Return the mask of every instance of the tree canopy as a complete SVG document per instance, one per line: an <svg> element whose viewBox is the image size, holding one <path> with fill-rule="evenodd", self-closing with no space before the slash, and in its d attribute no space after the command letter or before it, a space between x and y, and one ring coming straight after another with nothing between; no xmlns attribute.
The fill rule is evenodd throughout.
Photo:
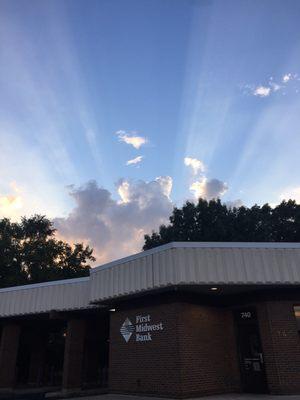
<svg viewBox="0 0 300 400"><path fill-rule="evenodd" d="M22 218L20 222L11 222L9 218L0 219L0 287L5 287L56 280L87 276L90 268L89 261L96 261L92 254L93 250L88 246L78 243L71 245L61 240L55 238L55 230L51 221L44 216L38 215L28 218Z"/></svg>
<svg viewBox="0 0 300 400"><path fill-rule="evenodd" d="M171 222L167 225L161 225L158 232L153 231L151 235L145 235L145 241L143 249L147 250L160 245L175 241L196 241L255 242L300 242L300 206L294 200L283 201L273 209L268 203L262 206L255 205L250 208L244 206L236 207L231 207L221 203L220 199L208 201L200 198L198 203L186 202L182 208L174 208L169 220Z"/></svg>

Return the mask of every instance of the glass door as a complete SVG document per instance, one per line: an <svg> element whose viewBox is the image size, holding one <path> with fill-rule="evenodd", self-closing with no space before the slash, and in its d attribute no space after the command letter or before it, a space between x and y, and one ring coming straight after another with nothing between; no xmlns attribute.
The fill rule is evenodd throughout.
<svg viewBox="0 0 300 400"><path fill-rule="evenodd" d="M235 315L237 338L242 384L244 392L262 393L266 393L268 392L263 355L259 332L255 309L241 309L236 312Z"/></svg>

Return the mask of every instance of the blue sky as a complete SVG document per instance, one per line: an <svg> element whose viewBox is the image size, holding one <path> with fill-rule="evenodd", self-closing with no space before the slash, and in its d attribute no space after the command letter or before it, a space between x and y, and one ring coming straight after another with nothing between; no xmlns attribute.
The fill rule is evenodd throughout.
<svg viewBox="0 0 300 400"><path fill-rule="evenodd" d="M179 205L200 195L207 198L219 196L224 201L249 205L267 202L275 205L283 198L292 197L300 201L300 28L300 1L252 0L164 0L30 1L1 0L0 8L0 217L7 216L14 218L38 212L45 214L56 221L60 234L68 240L84 240L93 244L99 253L122 239L126 242L119 255L125 255L140 248L143 234L163 222L174 204ZM116 232L121 223L124 228L124 237L119 237ZM113 256L108 252L100 260L109 260ZM127 244L128 230L135 231ZM103 240L104 230L109 240ZM96 230L90 234L92 224Z"/></svg>

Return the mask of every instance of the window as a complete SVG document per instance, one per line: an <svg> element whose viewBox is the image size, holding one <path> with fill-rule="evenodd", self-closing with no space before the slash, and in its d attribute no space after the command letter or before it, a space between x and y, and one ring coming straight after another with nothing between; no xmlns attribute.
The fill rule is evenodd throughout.
<svg viewBox="0 0 300 400"><path fill-rule="evenodd" d="M297 322L297 325L299 333L300 333L300 306L294 306L294 311Z"/></svg>

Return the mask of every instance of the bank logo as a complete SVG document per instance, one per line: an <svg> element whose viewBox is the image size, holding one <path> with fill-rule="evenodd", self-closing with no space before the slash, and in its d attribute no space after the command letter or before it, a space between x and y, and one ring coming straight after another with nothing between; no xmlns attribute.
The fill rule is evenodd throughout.
<svg viewBox="0 0 300 400"><path fill-rule="evenodd" d="M127 343L134 332L135 330L135 329L134 325L131 322L127 317L126 319L122 325L120 329L120 332L123 337L124 338Z"/></svg>

